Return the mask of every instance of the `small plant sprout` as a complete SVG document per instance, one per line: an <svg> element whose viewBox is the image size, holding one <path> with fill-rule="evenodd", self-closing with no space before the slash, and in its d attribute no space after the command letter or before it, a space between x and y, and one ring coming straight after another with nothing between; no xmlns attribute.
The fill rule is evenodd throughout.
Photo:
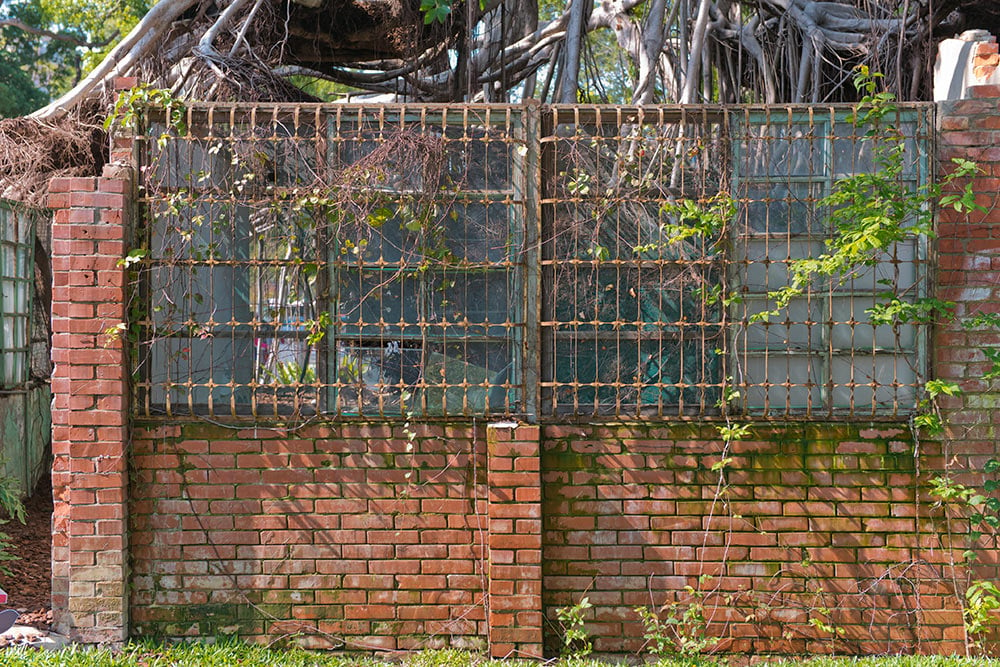
<svg viewBox="0 0 1000 667"><path fill-rule="evenodd" d="M584 596L574 605L556 609L556 615L563 632L563 641L562 656L570 658L578 659L589 655L593 649L592 641L585 627L584 618L586 613L592 606L588 597Z"/></svg>
<svg viewBox="0 0 1000 667"><path fill-rule="evenodd" d="M644 629L645 648L655 657L664 657L674 655L689 659L698 657L712 650L718 643L720 639L707 635L708 623L705 612L704 591L700 590L700 586L713 578L709 575L702 575L699 579L699 590L689 585L684 588L688 598L687 602L676 602L666 605L655 611L647 607L638 607L633 610L638 614Z"/></svg>

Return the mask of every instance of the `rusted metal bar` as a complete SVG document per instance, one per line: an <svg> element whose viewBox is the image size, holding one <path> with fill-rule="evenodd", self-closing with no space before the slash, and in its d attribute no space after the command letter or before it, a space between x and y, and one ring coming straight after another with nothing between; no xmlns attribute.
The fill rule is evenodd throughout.
<svg viewBox="0 0 1000 667"><path fill-rule="evenodd" d="M886 290L908 301L926 294L928 251L917 237L899 242L869 268L843 280L817 281L778 315L763 319L796 260L821 254L832 233L822 199L846 176L872 169L866 129L852 124L850 106L648 107L499 105L191 105L179 123L167 113L151 113L139 139L146 254L141 260L137 406L147 415L254 420L317 416L430 419L495 415L539 419L716 419L725 413L763 419L905 417L913 409L927 369L924 325L872 325L866 312ZM907 137L902 183L914 189L930 181L931 106L901 104L891 120Z"/></svg>

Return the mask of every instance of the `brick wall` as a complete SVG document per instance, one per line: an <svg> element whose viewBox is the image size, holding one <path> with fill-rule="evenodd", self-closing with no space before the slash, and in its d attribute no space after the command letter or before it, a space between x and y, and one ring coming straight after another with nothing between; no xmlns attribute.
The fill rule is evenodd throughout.
<svg viewBox="0 0 1000 667"><path fill-rule="evenodd" d="M543 591L547 615L587 595L592 604L594 645L600 652L635 653L645 644L635 607L659 608L676 602L678 619L693 604L703 604L708 635L723 638L717 651L815 653L820 652L877 653L960 650L961 619L953 596L940 584L950 553L942 549L928 503L916 504L917 479L911 434L898 424L836 425L790 425L757 427L752 439L732 443L720 469L724 448L712 426L594 428L553 426L544 429L543 473L545 534ZM809 623L814 619L835 628L836 636Z"/></svg>
<svg viewBox="0 0 1000 667"><path fill-rule="evenodd" d="M103 178L53 180L53 295L54 605L58 628L86 641L119 641L130 634L178 637L236 634L248 638L292 637L308 646L377 649L488 645L492 655L534 656L559 650L557 609L588 597L587 627L599 652L635 653L644 643L635 607L677 604L677 616L699 604L719 650L763 652L950 652L962 649L963 631L951 564L966 546L959 522L954 545L946 541L942 514L926 494L927 479L947 466L976 471L997 449L1000 396L982 376L989 366L981 347L1000 344L996 332L941 326L932 345L937 377L959 381L966 393L944 404L951 425L948 439L917 442L902 424L758 424L752 438L725 449L712 425L664 424L488 427L468 425L314 424L293 431L239 430L206 423L141 422L128 427L122 342L103 333L124 320L124 271L116 263L126 252L128 172L111 169ZM969 157L985 170L973 183L987 213L965 220L943 211L937 244L939 297L957 302L959 315L1000 311L1000 217L995 200L1000 184L1000 89L979 88L978 98L941 107L940 158ZM997 578L996 550L984 549L978 576Z"/></svg>
<svg viewBox="0 0 1000 667"><path fill-rule="evenodd" d="M485 544L490 517L486 492L486 441L484 429L415 426L413 431L389 425L311 427L288 433L259 430L232 430L198 423L181 426L137 427L133 437L134 484L131 489L132 616L137 634L178 637L236 633L246 636L300 635L309 647L391 650L452 645L482 648L486 634L483 595L486 585Z"/></svg>
<svg viewBox="0 0 1000 667"><path fill-rule="evenodd" d="M960 381L965 395L944 402L948 409L949 435L963 466L981 464L984 456L995 454L997 439L996 425L1000 423L1000 397L996 382L982 378L992 365L985 357L983 348L1000 346L1000 332L990 328L968 330L961 321L979 313L1000 313L1000 209L997 198L1000 187L1000 85L971 87L972 99L943 103L939 112L939 159L943 170L948 171L954 158L974 160L982 171L972 182L977 202L987 210L965 217L948 208L939 211L937 247L939 268L937 279L939 297L956 303L956 321L941 328L935 342L936 376Z"/></svg>
<svg viewBox="0 0 1000 667"><path fill-rule="evenodd" d="M556 609L588 597L587 627L599 652L634 653L644 645L636 607L702 602L710 636L722 637L718 650L757 652L950 652L961 649L961 620L947 570L954 554L941 539L941 517L921 490L910 430L897 424L768 426L755 430L753 439L731 444L724 470L717 469L724 450L713 426L557 426L490 429L420 426L412 432L382 424L308 427L292 434L190 424L141 426L134 431L131 499L132 615L136 634L174 637L231 634L270 640L295 634L301 643L318 648L406 649L429 646L489 647L495 656L533 656L558 653ZM834 637L815 622L838 628Z"/></svg>

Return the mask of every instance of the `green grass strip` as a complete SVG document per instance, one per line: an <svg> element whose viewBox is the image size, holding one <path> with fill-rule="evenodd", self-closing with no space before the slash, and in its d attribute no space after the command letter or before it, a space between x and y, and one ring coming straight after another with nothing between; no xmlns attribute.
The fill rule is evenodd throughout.
<svg viewBox="0 0 1000 667"><path fill-rule="evenodd" d="M456 650L429 650L401 655L396 661L370 657L329 654L298 649L277 649L235 641L224 641L216 643L182 643L176 644L132 643L119 650L73 647L56 652L19 648L0 649L0 663L6 667L524 667L541 664L528 661L493 661L478 654ZM780 667L937 667L1000 667L1000 660L951 656L908 656L857 658L833 657L814 657L806 659L722 656L696 660L676 658L644 663L650 667L741 667L751 663L755 666ZM603 667L644 664L637 658L625 661L588 658L553 661L546 663L552 667Z"/></svg>

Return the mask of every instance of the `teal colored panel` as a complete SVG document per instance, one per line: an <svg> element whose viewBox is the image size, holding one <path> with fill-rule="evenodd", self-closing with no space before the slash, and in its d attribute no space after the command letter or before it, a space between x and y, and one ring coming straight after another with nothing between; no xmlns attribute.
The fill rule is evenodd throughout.
<svg viewBox="0 0 1000 667"><path fill-rule="evenodd" d="M28 394L26 446L26 466L28 487L32 489L36 486L41 477L49 473L48 464L48 452L50 447L51 431L51 392L48 384L33 388Z"/></svg>
<svg viewBox="0 0 1000 667"><path fill-rule="evenodd" d="M0 397L0 441L3 449L0 453L3 463L3 476L16 480L20 492L25 495L30 489L28 475L28 447L26 442L25 405L26 398L24 394L18 393Z"/></svg>

